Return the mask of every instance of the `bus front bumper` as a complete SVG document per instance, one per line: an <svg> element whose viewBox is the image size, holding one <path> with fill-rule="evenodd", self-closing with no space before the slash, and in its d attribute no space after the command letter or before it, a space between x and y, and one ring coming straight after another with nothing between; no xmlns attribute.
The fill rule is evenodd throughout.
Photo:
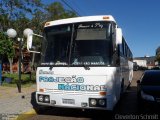
<svg viewBox="0 0 160 120"><path fill-rule="evenodd" d="M58 107L65 107L74 108L91 109L100 109L107 110L111 110L113 109L109 107L108 105L107 107L107 98L106 96L90 95L86 95L78 94L80 95L66 94L60 94L48 93L40 92L36 92L36 100L39 105L53 106Z"/></svg>

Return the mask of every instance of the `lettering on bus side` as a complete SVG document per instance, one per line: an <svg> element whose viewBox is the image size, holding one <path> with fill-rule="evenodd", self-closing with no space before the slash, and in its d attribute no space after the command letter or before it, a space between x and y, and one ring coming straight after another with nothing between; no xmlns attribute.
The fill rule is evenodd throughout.
<svg viewBox="0 0 160 120"><path fill-rule="evenodd" d="M39 76L39 82L51 82L64 83L83 83L84 82L84 78L82 77L80 77L76 78L76 76L68 77L48 77L44 76L46 77L42 76Z"/></svg>
<svg viewBox="0 0 160 120"><path fill-rule="evenodd" d="M87 85L83 84L84 82L84 78L82 77L77 77L76 79L76 76L68 77L49 77L39 76L39 82L48 82L61 83L59 84L58 85L58 90L62 90L75 91L106 91L106 86L104 85ZM71 85L68 83L72 83ZM80 84L75 84L78 83Z"/></svg>
<svg viewBox="0 0 160 120"><path fill-rule="evenodd" d="M58 84L58 89L61 90L65 90L80 91L105 91L106 90L105 85L87 85L81 84L83 85L75 84L70 85L68 84Z"/></svg>

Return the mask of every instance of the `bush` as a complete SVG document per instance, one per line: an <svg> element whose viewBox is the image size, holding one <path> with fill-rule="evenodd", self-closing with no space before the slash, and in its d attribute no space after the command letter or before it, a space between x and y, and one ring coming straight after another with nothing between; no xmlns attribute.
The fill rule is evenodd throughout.
<svg viewBox="0 0 160 120"><path fill-rule="evenodd" d="M36 80L35 77L36 79L35 74L32 74L32 76L30 79L30 74L21 74L21 80L22 84L33 83L37 82L36 81ZM11 78L12 79L11 84L17 84L19 80L19 75L17 74L5 74L4 73L3 78Z"/></svg>

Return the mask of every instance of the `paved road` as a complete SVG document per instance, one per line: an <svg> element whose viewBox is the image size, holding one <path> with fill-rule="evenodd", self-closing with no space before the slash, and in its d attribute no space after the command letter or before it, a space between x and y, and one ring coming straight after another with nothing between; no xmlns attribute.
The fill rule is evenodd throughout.
<svg viewBox="0 0 160 120"><path fill-rule="evenodd" d="M22 88L22 92L20 93L18 93L18 89L14 87L6 87L2 85L1 87L0 85L0 120L8 120L10 118L16 118L18 115L30 110L33 107L31 103L30 104L31 98L31 93L35 91L36 89L36 85L33 85L29 87Z"/></svg>
<svg viewBox="0 0 160 120"><path fill-rule="evenodd" d="M43 111L38 111L40 112L36 115L28 119L31 120L46 120L44 119L51 120L100 120L109 118L116 119L156 119L160 118L160 112L159 107L155 106L146 106L146 108L144 109L139 106L137 100L137 94L136 89L137 91L136 85L136 81L139 79L143 72L141 71L135 71L134 73L134 77L131 85L121 99L115 108L116 109L112 112L98 111L91 110L83 111L75 109L71 109L53 108L51 109L49 108Z"/></svg>

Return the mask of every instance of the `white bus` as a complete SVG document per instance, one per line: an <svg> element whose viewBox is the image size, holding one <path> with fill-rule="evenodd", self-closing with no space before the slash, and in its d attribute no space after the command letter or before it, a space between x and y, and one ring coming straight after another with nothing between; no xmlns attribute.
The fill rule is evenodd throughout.
<svg viewBox="0 0 160 120"><path fill-rule="evenodd" d="M111 15L106 15L104 16L92 16L80 17L58 20L48 22L45 24L42 44L41 55L41 64L37 67L36 78L37 83L36 100L39 105L43 105L61 107L77 108L86 109L93 109L112 110L120 98L121 93L123 93L127 87L131 82L133 75L133 70L132 53L122 35L122 30L118 27L116 22ZM33 42L34 41L33 36L42 36L34 34L29 34L27 41L27 46L29 51L38 53L40 51L35 51L31 50Z"/></svg>

